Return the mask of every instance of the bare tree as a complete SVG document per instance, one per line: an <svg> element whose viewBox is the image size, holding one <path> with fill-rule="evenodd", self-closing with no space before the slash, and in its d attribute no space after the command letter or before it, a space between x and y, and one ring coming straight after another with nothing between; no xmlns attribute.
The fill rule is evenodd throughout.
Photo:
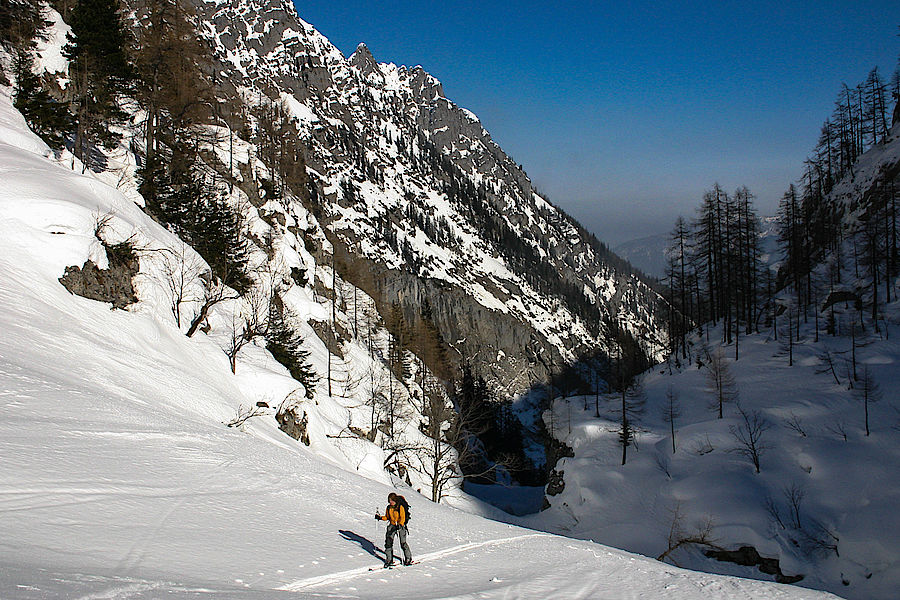
<svg viewBox="0 0 900 600"><path fill-rule="evenodd" d="M806 494L800 486L794 482L789 486L783 487L783 493L788 502L789 512L789 517L794 528L800 529L802 524L801 513L801 507Z"/></svg>
<svg viewBox="0 0 900 600"><path fill-rule="evenodd" d="M369 409L370 421L370 441L375 441L382 417L386 411L388 386L386 369L382 367L376 361L370 361L363 378L365 399L364 404Z"/></svg>
<svg viewBox="0 0 900 600"><path fill-rule="evenodd" d="M234 418L225 425L230 428L235 427L239 427L245 423L249 419L265 415L265 408L260 406L248 407L240 405Z"/></svg>
<svg viewBox="0 0 900 600"><path fill-rule="evenodd" d="M844 441L848 441L848 434L846 429L846 425L841 420L831 425L826 426L826 430L833 433Z"/></svg>
<svg viewBox="0 0 900 600"><path fill-rule="evenodd" d="M765 508L769 515L777 535L784 535L792 546L796 547L807 554L817 554L834 552L839 557L838 546L839 539L835 531L818 520L805 515L802 510L805 492L797 483L792 482L789 486L785 486L781 491L787 506L784 511L773 497L767 496L765 500Z"/></svg>
<svg viewBox="0 0 900 600"><path fill-rule="evenodd" d="M459 442L465 433L462 420L438 384L432 383L425 391L422 431L429 439L429 443L423 448L424 460L422 460L423 471L431 483L431 500L437 503L442 499L446 487L452 480L463 477L454 445L464 446L452 442Z"/></svg>
<svg viewBox="0 0 900 600"><path fill-rule="evenodd" d="M798 433L802 437L807 437L807 434L803 427L803 423L799 416L798 416L792 412L790 414L790 418L785 420L785 426L790 429Z"/></svg>
<svg viewBox="0 0 900 600"><path fill-rule="evenodd" d="M236 373L236 361L237 355L241 349L258 337L265 336L268 331L271 312L272 292L256 286L246 295L239 310L232 312L232 323L230 329L229 343L224 350L229 359L232 373Z"/></svg>
<svg viewBox="0 0 900 600"><path fill-rule="evenodd" d="M186 337L192 337L200 327L206 320L211 309L218 304L225 301L234 300L239 299L239 294L224 284L222 280L215 277L208 271L200 277L207 280L207 284L204 289L203 295L200 301L200 306L197 312L193 317L186 333Z"/></svg>
<svg viewBox="0 0 900 600"><path fill-rule="evenodd" d="M821 374L826 373L830 373L833 377L837 385L840 385L840 381L836 373L836 362L834 354L827 348L817 355L823 366L815 371L817 373Z"/></svg>
<svg viewBox="0 0 900 600"><path fill-rule="evenodd" d="M677 390L676 392L670 385L667 390L665 403L663 406L663 418L664 422L669 423L672 443L672 453L676 454L676 444L675 435L676 427L675 423L677 418L681 417L681 408Z"/></svg>
<svg viewBox="0 0 900 600"><path fill-rule="evenodd" d="M773 525L777 525L780 530L786 530L787 527L781 514L781 511L778 504L772 496L767 494L765 501L765 508L772 521Z"/></svg>
<svg viewBox="0 0 900 600"><path fill-rule="evenodd" d="M756 410L748 412L738 403L738 409L741 419L738 426L730 426L729 430L735 438L739 445L731 450L749 459L753 464L757 473L760 473L760 458L770 447L762 441L763 434L771 427L771 423Z"/></svg>
<svg viewBox="0 0 900 600"><path fill-rule="evenodd" d="M205 268L203 261L182 242L175 251L168 250L164 254L162 269L163 282L168 298L171 311L176 321L176 325L181 328L182 318L181 309L183 304L201 300L191 295L198 285Z"/></svg>
<svg viewBox="0 0 900 600"><path fill-rule="evenodd" d="M723 419L723 405L727 402L737 402L739 398L739 392L734 378L731 372L724 354L721 349L718 349L710 356L708 366L707 379L715 399L711 406L718 408L718 418Z"/></svg>
<svg viewBox="0 0 900 600"><path fill-rule="evenodd" d="M862 375L854 390L856 396L863 403L864 409L864 416L866 436L870 436L869 417L869 405L879 401L882 397L882 393L879 384L875 380L870 370L868 365L864 365Z"/></svg>
<svg viewBox="0 0 900 600"><path fill-rule="evenodd" d="M677 566L679 565L672 556L679 549L692 545L712 545L716 542L712 535L712 531L715 527L713 519L709 517L697 524L692 532L686 532L684 526L684 515L679 501L671 511L672 518L667 539L667 549L656 559L663 562L667 559Z"/></svg>

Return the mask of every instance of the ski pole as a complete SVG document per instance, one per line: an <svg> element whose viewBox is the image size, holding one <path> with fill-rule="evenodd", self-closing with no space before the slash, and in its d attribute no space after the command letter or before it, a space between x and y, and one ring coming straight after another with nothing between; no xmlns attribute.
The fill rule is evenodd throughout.
<svg viewBox="0 0 900 600"><path fill-rule="evenodd" d="M374 545L376 552L379 548L377 544L378 538L380 531L380 521L376 520L375 534L373 542L373 547ZM376 516L379 514L378 509L376 509Z"/></svg>

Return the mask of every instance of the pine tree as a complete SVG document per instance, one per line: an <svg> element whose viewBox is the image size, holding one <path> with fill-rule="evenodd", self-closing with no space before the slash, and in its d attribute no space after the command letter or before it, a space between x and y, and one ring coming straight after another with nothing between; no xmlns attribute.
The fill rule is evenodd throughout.
<svg viewBox="0 0 900 600"><path fill-rule="evenodd" d="M216 275L220 277L226 284L241 293L245 292L253 285L248 272L249 268L250 248L243 231L243 217L223 199L217 196L211 196L194 204L190 213L192 219L185 224L185 228L195 249L207 260Z"/></svg>
<svg viewBox="0 0 900 600"><path fill-rule="evenodd" d="M118 105L118 101L129 89L135 75L127 54L128 37L120 18L118 0L80 0L71 13L70 20L71 32L63 52L70 61L71 90L77 125L73 152L87 168L90 161L90 147L98 144L111 149L120 139L119 135L110 131L110 126L123 123L127 116Z"/></svg>
<svg viewBox="0 0 900 600"><path fill-rule="evenodd" d="M276 360L288 369L292 377L303 384L308 398L312 398L318 376L309 361L309 351L302 347L302 338L288 323L285 315L289 312L280 298L276 297L270 306L269 325L266 335L266 348Z"/></svg>

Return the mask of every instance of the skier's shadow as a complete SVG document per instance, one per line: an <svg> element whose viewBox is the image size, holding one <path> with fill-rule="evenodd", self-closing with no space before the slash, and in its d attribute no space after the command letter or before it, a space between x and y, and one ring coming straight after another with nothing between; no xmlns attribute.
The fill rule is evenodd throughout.
<svg viewBox="0 0 900 600"><path fill-rule="evenodd" d="M382 558L378 553L378 550L372 541L353 532L345 530L339 530L339 532L344 539L358 543L363 550L375 557Z"/></svg>

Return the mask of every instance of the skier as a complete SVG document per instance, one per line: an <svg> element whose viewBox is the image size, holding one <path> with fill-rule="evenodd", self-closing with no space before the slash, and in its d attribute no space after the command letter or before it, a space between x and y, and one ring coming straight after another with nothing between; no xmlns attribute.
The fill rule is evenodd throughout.
<svg viewBox="0 0 900 600"><path fill-rule="evenodd" d="M388 495L388 504L385 515L381 515L376 512L375 519L388 522L385 539L385 556L384 568L393 567L393 540L395 534L399 536L400 544L404 554L403 564L408 565L412 564L411 552L406 540L408 533L407 525L408 513L406 508L407 504L404 498L393 492Z"/></svg>

